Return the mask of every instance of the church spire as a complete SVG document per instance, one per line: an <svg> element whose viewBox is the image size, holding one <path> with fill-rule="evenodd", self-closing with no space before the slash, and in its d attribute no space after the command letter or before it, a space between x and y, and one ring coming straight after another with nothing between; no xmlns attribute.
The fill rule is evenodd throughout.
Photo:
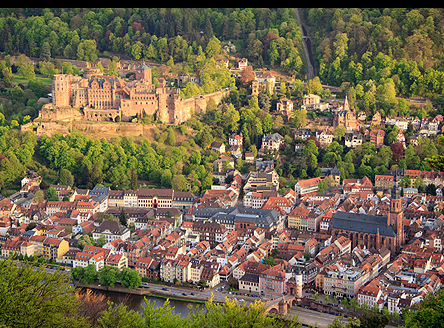
<svg viewBox="0 0 444 328"><path fill-rule="evenodd" d="M343 108L344 106L343 110L348 110L350 109L347 96L346 94L344 104Z"/></svg>

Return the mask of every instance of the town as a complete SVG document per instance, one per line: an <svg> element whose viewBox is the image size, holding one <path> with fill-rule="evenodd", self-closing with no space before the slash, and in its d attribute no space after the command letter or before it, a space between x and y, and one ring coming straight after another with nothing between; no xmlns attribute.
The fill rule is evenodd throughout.
<svg viewBox="0 0 444 328"><path fill-rule="evenodd" d="M189 191L146 188L115 190L99 185L89 189L73 189L67 185L49 185L56 199L39 201L34 197L42 181L39 175L31 171L21 180L21 191L0 201L1 211L0 235L1 256L28 259L38 257L76 269L92 267L98 272L106 266L133 269L146 281L161 281L178 286L197 286L216 289L223 284L234 291L266 300L277 300L289 295L298 305L311 294L310 308L332 306L367 308L380 313L387 312L398 319L403 309L421 301L427 294L439 292L444 276L444 260L441 241L444 228L444 172L403 169L388 170L382 174L358 179L343 179L338 167L322 167L317 177L295 181L294 188L281 188L276 163L287 139L278 133L265 134L256 157L251 151L244 151L243 160L256 169L243 174L235 168L235 163L242 158L243 135L235 133L229 136L228 145L215 141L210 145L211 151L220 155L213 163L213 176L218 182L198 196ZM308 94L303 97L302 108L311 111L318 109L331 113L331 120L317 129L310 129L311 122L291 131L295 153L303 153L311 142L323 150L342 138L345 147L353 149L369 142L379 150L386 139L382 127L393 126L397 131L393 142L403 146L416 145L421 138L441 134L442 117L428 118L386 116L383 120L378 112L371 119L370 124L350 107L347 99L322 104L320 95ZM277 103L276 111L287 119L293 115L293 102L283 96ZM410 126L414 129L407 141L403 134ZM435 195L423 192L431 185Z"/></svg>
<svg viewBox="0 0 444 328"><path fill-rule="evenodd" d="M298 326L334 327L439 326L444 278L444 95L442 9L422 8L0 8L0 257L4 307L0 306L0 323L17 327L22 317L46 327L57 321L59 326L98 327L150 326L187 327L194 319L214 321L207 327L220 327L233 318L259 327ZM35 281L47 281L53 279L50 293L56 295L42 308L30 299L41 299ZM28 292L30 301L18 304L14 317L7 312ZM171 300L188 310L175 316ZM130 309L127 302L130 294L142 302ZM113 303L115 294L126 298Z"/></svg>

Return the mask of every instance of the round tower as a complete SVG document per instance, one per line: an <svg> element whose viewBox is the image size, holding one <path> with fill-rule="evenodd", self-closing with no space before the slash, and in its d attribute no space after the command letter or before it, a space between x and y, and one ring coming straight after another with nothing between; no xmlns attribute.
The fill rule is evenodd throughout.
<svg viewBox="0 0 444 328"><path fill-rule="evenodd" d="M295 274L296 286L296 297L301 298L302 298L303 294L302 292L303 286L303 281L302 272L298 269Z"/></svg>

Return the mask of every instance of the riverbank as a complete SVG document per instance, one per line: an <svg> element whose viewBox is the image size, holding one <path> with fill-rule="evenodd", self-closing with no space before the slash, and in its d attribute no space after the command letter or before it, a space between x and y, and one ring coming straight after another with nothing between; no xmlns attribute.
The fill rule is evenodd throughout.
<svg viewBox="0 0 444 328"><path fill-rule="evenodd" d="M127 294L150 297L154 297L172 300L181 301L204 304L209 298L202 298L194 296L189 296L183 297L176 295L171 294L171 292L167 291L163 292L163 291L154 290L149 287L139 287L134 289L130 289L121 285L117 283L114 287L106 286L102 286L96 283L91 284L87 285L77 282L73 282L76 287L83 288L99 290L103 291L120 293Z"/></svg>

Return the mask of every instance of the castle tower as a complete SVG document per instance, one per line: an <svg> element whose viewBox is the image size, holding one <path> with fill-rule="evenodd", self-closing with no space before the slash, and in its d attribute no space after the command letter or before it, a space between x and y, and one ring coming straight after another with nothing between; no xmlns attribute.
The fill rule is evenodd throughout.
<svg viewBox="0 0 444 328"><path fill-rule="evenodd" d="M53 107L56 108L66 107L70 107L70 95L71 91L70 84L71 82L70 75L66 74L56 74L53 79L52 86Z"/></svg>
<svg viewBox="0 0 444 328"><path fill-rule="evenodd" d="M387 225L391 225L396 235L395 240L396 251L399 252L400 248L405 242L404 235L404 214L402 210L402 204L401 200L399 196L399 192L395 185L392 190L390 205L390 210L387 216Z"/></svg>
<svg viewBox="0 0 444 328"><path fill-rule="evenodd" d="M296 282L296 297L301 298L302 298L303 294L302 289L303 291L303 279L302 272L298 269L296 272L295 278Z"/></svg>
<svg viewBox="0 0 444 328"><path fill-rule="evenodd" d="M136 80L143 80L149 83L150 84L152 84L152 75L151 68L144 63L144 60L142 64L136 70Z"/></svg>

